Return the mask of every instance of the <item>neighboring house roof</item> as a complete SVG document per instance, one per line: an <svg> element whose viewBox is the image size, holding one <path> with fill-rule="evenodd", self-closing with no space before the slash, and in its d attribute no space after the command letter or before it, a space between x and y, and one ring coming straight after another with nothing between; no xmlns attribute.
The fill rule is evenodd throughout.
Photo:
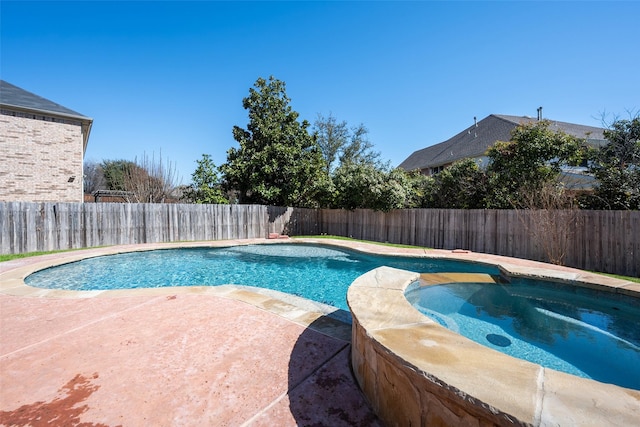
<svg viewBox="0 0 640 427"><path fill-rule="evenodd" d="M409 171L417 169L421 170L440 167L465 158L476 158L485 156L488 149L498 141L510 141L512 130L519 125L538 121L538 119L527 117L492 114L444 142L415 151L398 166ZM556 131L562 131L570 135L586 139L588 144L596 146L603 145L605 141L602 128L549 120L550 124L549 129Z"/></svg>
<svg viewBox="0 0 640 427"><path fill-rule="evenodd" d="M86 147L93 119L90 118L54 102L25 90L3 80L0 80L0 106L2 109L18 111L25 113L33 113L78 121L82 122L84 139L84 150Z"/></svg>

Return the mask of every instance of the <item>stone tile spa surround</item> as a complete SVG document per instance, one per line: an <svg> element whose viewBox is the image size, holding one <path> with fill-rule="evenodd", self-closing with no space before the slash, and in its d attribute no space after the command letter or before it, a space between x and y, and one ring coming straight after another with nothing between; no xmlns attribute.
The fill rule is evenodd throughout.
<svg viewBox="0 0 640 427"><path fill-rule="evenodd" d="M505 426L523 425L544 426L625 426L640 425L640 391L620 387L563 373L506 355L476 343L441 326L415 309L405 297L405 288L420 278L419 274L385 267L381 267L358 278L349 289L347 298L353 316L352 337L352 365L357 381L378 415L388 426ZM459 277L465 274L437 274L430 277L430 284L464 281L482 281L477 277Z"/></svg>

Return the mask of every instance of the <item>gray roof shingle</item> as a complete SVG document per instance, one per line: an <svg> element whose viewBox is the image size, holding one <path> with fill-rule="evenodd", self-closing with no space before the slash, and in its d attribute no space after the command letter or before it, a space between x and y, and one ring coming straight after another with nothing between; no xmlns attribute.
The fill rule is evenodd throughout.
<svg viewBox="0 0 640 427"><path fill-rule="evenodd" d="M79 119L84 120L89 120L91 119L75 111L18 87L3 80L0 80L0 105L7 107L11 107L52 114L54 115Z"/></svg>
<svg viewBox="0 0 640 427"><path fill-rule="evenodd" d="M459 159L482 157L496 141L510 141L511 133L516 126L537 121L535 118L492 114L447 140L414 152L398 166L408 171L418 169L433 168L449 164ZM578 137L587 139L587 142L593 145L601 145L604 141L603 129L594 127L555 121L550 120L550 129L563 132Z"/></svg>

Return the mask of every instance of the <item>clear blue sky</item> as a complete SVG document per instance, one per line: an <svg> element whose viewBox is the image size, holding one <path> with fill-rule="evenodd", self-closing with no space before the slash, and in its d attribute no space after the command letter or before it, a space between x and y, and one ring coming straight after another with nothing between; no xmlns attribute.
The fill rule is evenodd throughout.
<svg viewBox="0 0 640 427"><path fill-rule="evenodd" d="M313 124L319 112L352 125L364 124L377 151L395 166L416 150L443 141L491 113L535 116L540 105L549 119L599 126L603 112L625 118L640 108L640 37L638 27L640 2L457 2L202 2L81 2L17 2L1 0L0 78L94 119L86 159L97 161L159 155L175 164L184 184L188 183L202 153L210 154L217 166L225 162L227 149L237 145L231 134L234 124L246 128L248 119L241 102L258 77L273 76L285 82L292 108Z"/></svg>

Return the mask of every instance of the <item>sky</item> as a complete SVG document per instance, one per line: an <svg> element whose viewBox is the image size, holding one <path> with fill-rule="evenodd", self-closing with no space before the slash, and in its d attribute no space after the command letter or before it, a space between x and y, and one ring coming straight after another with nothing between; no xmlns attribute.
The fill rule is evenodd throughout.
<svg viewBox="0 0 640 427"><path fill-rule="evenodd" d="M160 159L174 169L177 183L188 184L202 154L209 154L217 166L227 161L227 150L238 145L232 135L233 125L247 129L248 116L241 103L258 78L272 76L285 82L291 108L312 124L319 116L332 116L352 127L362 124L369 130L368 138L384 160L396 167L414 151L444 141L492 113L535 117L541 105L544 118L593 126L640 111L640 55L638 25L640 2L632 1L470 1L381 1L331 2L111 1L0 1L0 78L94 119L85 161Z"/></svg>

